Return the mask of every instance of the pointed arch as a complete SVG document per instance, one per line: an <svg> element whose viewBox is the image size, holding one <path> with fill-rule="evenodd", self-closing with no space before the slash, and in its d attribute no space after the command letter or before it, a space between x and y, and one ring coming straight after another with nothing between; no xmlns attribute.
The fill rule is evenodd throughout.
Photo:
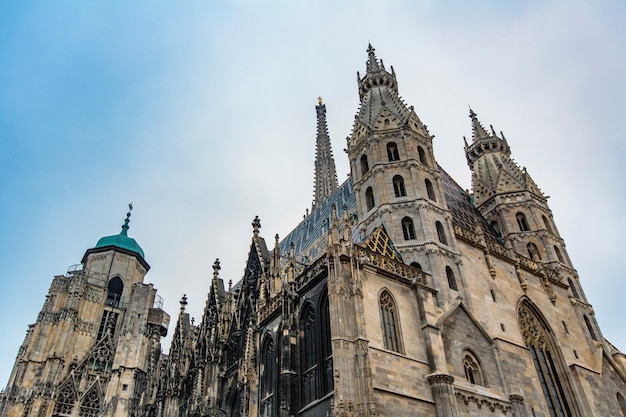
<svg viewBox="0 0 626 417"><path fill-rule="evenodd" d="M542 219L546 229L549 233L553 233L553 231L549 221L544 214L543 216L542 214Z"/></svg>
<svg viewBox="0 0 626 417"><path fill-rule="evenodd" d="M428 166L428 165L425 152L423 148L420 146L418 146L418 155L420 163L424 164L424 165Z"/></svg>
<svg viewBox="0 0 626 417"><path fill-rule="evenodd" d="M527 300L523 300L520 304L518 310L518 317L521 334L526 345L529 349L531 358L551 417L573 417L570 401L573 405L575 400L567 377L567 370L563 363L560 352L553 338L552 333L545 320L535 307Z"/></svg>
<svg viewBox="0 0 626 417"><path fill-rule="evenodd" d="M331 331L330 320L330 309L327 291L325 289L320 300L320 332L322 360L323 367L322 372L322 396L330 392L334 389L333 370L333 360Z"/></svg>
<svg viewBox="0 0 626 417"><path fill-rule="evenodd" d="M363 154L360 159L361 176L363 176L369 171L369 167L367 155L365 154Z"/></svg>
<svg viewBox="0 0 626 417"><path fill-rule="evenodd" d="M480 362L477 356L471 350L466 348L462 353L464 371L466 380L472 384L483 386L487 386Z"/></svg>
<svg viewBox="0 0 626 417"><path fill-rule="evenodd" d="M521 212L517 212L516 214L516 218L520 231L528 231L530 230L525 214Z"/></svg>
<svg viewBox="0 0 626 417"><path fill-rule="evenodd" d="M77 400L77 396L73 378L74 377L70 376L61 385L58 390L56 401L53 412L54 415L65 416L71 415Z"/></svg>
<svg viewBox="0 0 626 417"><path fill-rule="evenodd" d="M366 206L368 211L373 209L375 204L374 196L372 187L368 187L366 190L365 194Z"/></svg>
<svg viewBox="0 0 626 417"><path fill-rule="evenodd" d="M598 339L595 332L590 320L587 315L583 315L584 321L590 336L593 341L598 341Z"/></svg>
<svg viewBox="0 0 626 417"><path fill-rule="evenodd" d="M383 336L383 341L385 349L400 353L402 353L402 347L399 329L399 324L395 300L389 291L385 289L381 293L379 299L379 306L381 317L381 321Z"/></svg>
<svg viewBox="0 0 626 417"><path fill-rule="evenodd" d="M108 292L105 304L107 306L118 308L120 304L124 286L123 280L119 276L115 276L108 281L107 288Z"/></svg>
<svg viewBox="0 0 626 417"><path fill-rule="evenodd" d="M619 392L616 393L618 403L623 416L626 417L626 400L623 395Z"/></svg>
<svg viewBox="0 0 626 417"><path fill-rule="evenodd" d="M528 255L529 253L529 258L534 261L537 262L541 261L541 257L538 248L533 242L529 242L527 245Z"/></svg>
<svg viewBox="0 0 626 417"><path fill-rule="evenodd" d="M576 298L580 298L577 290L571 278L568 278L568 283L573 296Z"/></svg>
<svg viewBox="0 0 626 417"><path fill-rule="evenodd" d="M260 390L259 388L261 409L260 416L270 416L274 415L275 406L274 404L275 398L274 394L275 390L275 386L277 379L277 374L276 351L273 337L269 334L265 336L262 344L260 366Z"/></svg>
<svg viewBox="0 0 626 417"><path fill-rule="evenodd" d="M554 246L554 250L558 260L560 261L558 262L564 263L564 259L559 248L555 245Z"/></svg>
<svg viewBox="0 0 626 417"><path fill-rule="evenodd" d="M413 262L409 265L416 268L420 270L424 270L423 269L420 263L416 262Z"/></svg>
<svg viewBox="0 0 626 417"><path fill-rule="evenodd" d="M401 223L402 227L404 240L413 240L416 238L414 225L413 220L409 217L408 216L403 218Z"/></svg>
<svg viewBox="0 0 626 417"><path fill-rule="evenodd" d="M430 200L437 202L436 196L435 193L434 188L431 181L429 179L425 179L425 186L427 191L427 195Z"/></svg>
<svg viewBox="0 0 626 417"><path fill-rule="evenodd" d="M98 384L96 381L92 386L82 398L79 410L79 417L96 417L100 413L101 403L101 396L98 388Z"/></svg>
<svg viewBox="0 0 626 417"><path fill-rule="evenodd" d="M394 142L389 142L387 145L387 153L389 162L397 161L400 160L398 148L397 144Z"/></svg>
<svg viewBox="0 0 626 417"><path fill-rule="evenodd" d="M395 197L401 197L406 196L406 192L404 180L402 176L400 175L395 175L392 180L393 184Z"/></svg>
<svg viewBox="0 0 626 417"><path fill-rule="evenodd" d="M456 281L454 273L450 266L446 266L445 271L446 271L446 275L449 288L455 291L458 291L458 287Z"/></svg>
<svg viewBox="0 0 626 417"><path fill-rule="evenodd" d="M490 222L490 226L494 231L495 232L497 237L502 237L502 234L501 229L498 222L495 220L494 220Z"/></svg>

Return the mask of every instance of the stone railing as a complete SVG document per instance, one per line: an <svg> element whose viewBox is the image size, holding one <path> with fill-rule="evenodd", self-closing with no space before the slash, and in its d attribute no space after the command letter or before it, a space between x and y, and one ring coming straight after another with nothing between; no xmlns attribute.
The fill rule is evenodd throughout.
<svg viewBox="0 0 626 417"><path fill-rule="evenodd" d="M424 285L428 284L427 274L414 267L407 265L402 262L379 254L361 246L355 245L356 251L356 257L359 262L363 264L368 264L385 271L389 272L393 274Z"/></svg>

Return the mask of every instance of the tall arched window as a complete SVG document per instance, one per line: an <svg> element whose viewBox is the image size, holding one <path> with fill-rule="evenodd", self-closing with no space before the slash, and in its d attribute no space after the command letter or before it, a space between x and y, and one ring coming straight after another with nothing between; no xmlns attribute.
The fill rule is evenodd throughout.
<svg viewBox="0 0 626 417"><path fill-rule="evenodd" d="M262 346L260 365L260 397L261 411L260 415L264 417L269 417L274 415L274 395L275 385L277 378L277 373L276 356L274 342L272 337L268 335L264 339Z"/></svg>
<svg viewBox="0 0 626 417"><path fill-rule="evenodd" d="M369 170L368 160L367 155L363 154L360 159L361 174L362 176L366 174Z"/></svg>
<svg viewBox="0 0 626 417"><path fill-rule="evenodd" d="M626 401L623 395L619 392L615 395L617 395L617 400L621 410L623 416L626 417Z"/></svg>
<svg viewBox="0 0 626 417"><path fill-rule="evenodd" d="M390 142L387 144L387 148L388 160L391 162L400 160L397 144L394 142Z"/></svg>
<svg viewBox="0 0 626 417"><path fill-rule="evenodd" d="M537 262L541 261L541 257L539 251L537 247L534 243L530 242L527 244L527 248L529 255L529 256L533 261Z"/></svg>
<svg viewBox="0 0 626 417"><path fill-rule="evenodd" d="M323 366L322 396L330 392L334 389L333 370L333 362L331 338L330 316L329 309L329 302L327 294L324 294L321 299L320 307L321 317L321 346Z"/></svg>
<svg viewBox="0 0 626 417"><path fill-rule="evenodd" d="M106 305L111 307L115 307L115 308L119 307L124 286L122 279L118 275L109 281L107 286L108 292L106 301Z"/></svg>
<svg viewBox="0 0 626 417"><path fill-rule="evenodd" d="M402 176L398 175L397 175L393 177L393 184L395 197L399 197L406 196L406 193L404 181Z"/></svg>
<svg viewBox="0 0 626 417"><path fill-rule="evenodd" d="M571 292L572 290L572 294L575 298L579 298L579 296L576 288L573 282L570 278L568 278L568 282Z"/></svg>
<svg viewBox="0 0 626 417"><path fill-rule="evenodd" d="M428 166L425 153L424 149L420 146L418 146L418 156L421 163Z"/></svg>
<svg viewBox="0 0 626 417"><path fill-rule="evenodd" d="M542 214L542 219L544 223L545 227L548 232L553 233L553 231L551 227L550 223L544 214L543 216Z"/></svg>
<svg viewBox="0 0 626 417"><path fill-rule="evenodd" d="M480 363L474 354L468 350L463 351L463 364L466 380L472 384L486 386L483 373L481 368Z"/></svg>
<svg viewBox="0 0 626 417"><path fill-rule="evenodd" d="M453 290L458 291L458 288L453 270L448 266L447 265L445 270L449 288Z"/></svg>
<svg viewBox="0 0 626 417"><path fill-rule="evenodd" d="M592 340L597 341L598 341L598 339L592 325L590 319L586 316L588 315L583 315L584 320L589 333Z"/></svg>
<svg viewBox="0 0 626 417"><path fill-rule="evenodd" d="M89 390L89 392L83 396L79 410L79 417L95 417L99 414L100 410L100 396L95 385Z"/></svg>
<svg viewBox="0 0 626 417"><path fill-rule="evenodd" d="M521 212L516 212L516 217L520 231L529 231L530 229L527 222L525 214Z"/></svg>
<svg viewBox="0 0 626 417"><path fill-rule="evenodd" d="M415 232L413 220L409 217L404 217L402 220L402 225L403 235L405 240L411 240L415 239Z"/></svg>
<svg viewBox="0 0 626 417"><path fill-rule="evenodd" d="M555 253L559 262L563 263L564 261L564 259L558 247L555 244L554 249Z"/></svg>
<svg viewBox="0 0 626 417"><path fill-rule="evenodd" d="M396 305L391 294L385 290L380 294L379 305L381 316L381 320L383 335L383 340L385 349L401 353L401 344L399 334L399 326Z"/></svg>
<svg viewBox="0 0 626 417"><path fill-rule="evenodd" d="M567 399L566 392L571 392L567 378L567 371L564 367L560 358L559 352L545 323L525 301L520 306L518 314L520 329L525 343L528 348L546 401L550 416L555 417L573 417Z"/></svg>
<svg viewBox="0 0 626 417"><path fill-rule="evenodd" d="M304 310L300 319L300 333L301 337L300 350L301 378L301 391L302 407L317 399L318 375L318 368L316 348L316 317L315 312L312 306L308 305Z"/></svg>
<svg viewBox="0 0 626 417"><path fill-rule="evenodd" d="M493 229L497 236L497 237L501 237L502 235L500 227L497 221L496 222L495 220L490 223L491 228Z"/></svg>
<svg viewBox="0 0 626 417"><path fill-rule="evenodd" d="M425 179L425 185L427 192L428 198L431 200L436 202L437 201L433 186L430 180L429 179Z"/></svg>
<svg viewBox="0 0 626 417"><path fill-rule="evenodd" d="M445 231L442 224L438 221L436 223L436 228L439 242L445 245L448 245L446 236Z"/></svg>
<svg viewBox="0 0 626 417"><path fill-rule="evenodd" d="M76 401L77 400L76 393L73 382L71 377L66 380L66 381L59 389L53 413L55 415L60 415L67 416L71 415Z"/></svg>
<svg viewBox="0 0 626 417"><path fill-rule="evenodd" d="M373 208L375 204L373 192L372 187L368 187L365 192L366 206L368 211L372 209L374 209Z"/></svg>
<svg viewBox="0 0 626 417"><path fill-rule="evenodd" d="M423 270L421 264L417 262L413 262L409 265L416 268L420 270Z"/></svg>

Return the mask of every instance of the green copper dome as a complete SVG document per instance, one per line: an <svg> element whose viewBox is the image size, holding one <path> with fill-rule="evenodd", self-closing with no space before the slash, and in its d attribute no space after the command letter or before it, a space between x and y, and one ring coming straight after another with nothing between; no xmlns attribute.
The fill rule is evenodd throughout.
<svg viewBox="0 0 626 417"><path fill-rule="evenodd" d="M127 233L129 226L130 210L132 210L132 204L128 206L130 208L121 231L118 235L102 237L96 244L95 249L107 247L111 246L126 250L138 254L141 258L145 257L143 250L135 240L135 239L128 237Z"/></svg>

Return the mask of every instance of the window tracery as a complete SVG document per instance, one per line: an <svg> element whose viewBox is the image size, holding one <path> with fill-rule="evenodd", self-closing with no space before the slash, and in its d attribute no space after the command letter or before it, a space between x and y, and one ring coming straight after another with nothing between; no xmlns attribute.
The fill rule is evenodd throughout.
<svg viewBox="0 0 626 417"><path fill-rule="evenodd" d="M54 409L54 414L59 415L71 415L76 401L76 394L73 382L70 377L60 388L57 396L56 403Z"/></svg>
<svg viewBox="0 0 626 417"><path fill-rule="evenodd" d="M401 347L399 333L399 329L397 317L397 312L395 303L390 293L386 290L381 293L379 303L383 333L383 340L385 349L401 353Z"/></svg>
<svg viewBox="0 0 626 417"><path fill-rule="evenodd" d="M483 373L480 365L477 359L470 351L466 350L463 355L463 364L466 380L472 384L486 386Z"/></svg>
<svg viewBox="0 0 626 417"><path fill-rule="evenodd" d="M95 386L83 397L79 410L79 417L95 417L99 414L100 408L100 397Z"/></svg>

